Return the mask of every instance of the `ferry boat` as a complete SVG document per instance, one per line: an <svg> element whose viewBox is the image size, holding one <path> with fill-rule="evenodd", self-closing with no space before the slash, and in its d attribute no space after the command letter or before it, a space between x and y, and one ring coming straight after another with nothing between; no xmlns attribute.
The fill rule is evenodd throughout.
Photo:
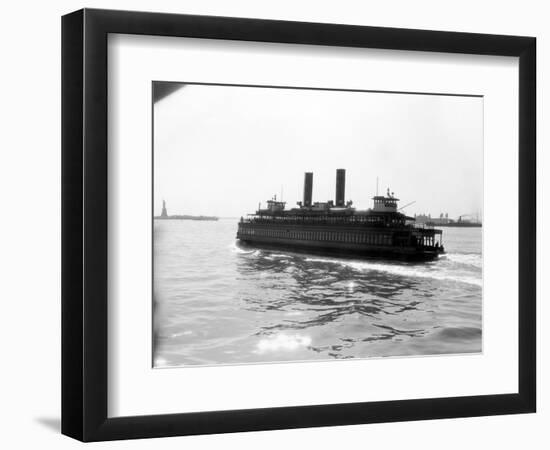
<svg viewBox="0 0 550 450"><path fill-rule="evenodd" d="M256 212L240 218L236 239L247 245L266 248L285 248L295 251L358 258L392 258L408 260L434 260L444 253L441 230L425 225L420 226L415 224L415 219L404 214L398 208L399 199L388 189L386 195L377 195L373 197L373 207L365 210L354 209L352 201L345 201L345 169L338 169L336 173L336 194L335 201L318 202L312 203L313 173L305 172L303 201L297 203L297 207L285 210L286 202L277 200L276 196L267 201L267 208L259 207Z"/></svg>

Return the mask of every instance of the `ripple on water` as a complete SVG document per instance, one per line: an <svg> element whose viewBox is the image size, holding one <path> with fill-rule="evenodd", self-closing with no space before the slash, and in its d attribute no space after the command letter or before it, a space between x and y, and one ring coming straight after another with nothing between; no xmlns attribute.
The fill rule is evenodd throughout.
<svg viewBox="0 0 550 450"><path fill-rule="evenodd" d="M238 246L235 241L236 221L223 219L204 227L184 221L166 221L155 223L154 289L155 293L154 330L156 338L154 360L156 367L304 360L363 358L367 357L464 353L481 351L482 274L481 233L480 229L443 231L447 254L435 262L418 264L375 260L340 259L280 251L270 251Z"/></svg>

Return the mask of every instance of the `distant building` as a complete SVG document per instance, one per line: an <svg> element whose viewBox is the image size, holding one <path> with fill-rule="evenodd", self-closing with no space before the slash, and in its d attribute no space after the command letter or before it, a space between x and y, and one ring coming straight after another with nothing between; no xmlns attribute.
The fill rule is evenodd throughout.
<svg viewBox="0 0 550 450"><path fill-rule="evenodd" d="M454 222L448 218L448 213L440 213L439 218L435 217L432 219L431 214L425 215L427 214L421 214L415 215L416 222L420 224L441 225L445 225Z"/></svg>
<svg viewBox="0 0 550 450"><path fill-rule="evenodd" d="M154 219L173 220L188 220L211 221L218 221L218 217L214 216L207 216L201 215L197 216L191 215L173 215L169 216L167 212L166 203L164 199L161 214L160 216L154 216Z"/></svg>

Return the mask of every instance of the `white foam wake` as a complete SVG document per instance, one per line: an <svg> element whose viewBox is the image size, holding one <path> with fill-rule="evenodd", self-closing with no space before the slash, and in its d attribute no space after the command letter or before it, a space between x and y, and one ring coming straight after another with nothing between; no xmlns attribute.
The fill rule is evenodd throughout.
<svg viewBox="0 0 550 450"><path fill-rule="evenodd" d="M467 254L449 253L442 257L452 262L455 262L461 264L474 266L480 268L482 267L482 256L479 254Z"/></svg>
<svg viewBox="0 0 550 450"><path fill-rule="evenodd" d="M388 273L399 276L414 278L424 278L463 283L482 287L482 281L479 277L461 274L451 273L448 269L429 267L424 267L416 265L412 266L399 264L392 264L364 261L350 261L335 259L311 258L306 258L307 261L332 263L351 268L358 271L374 271Z"/></svg>
<svg viewBox="0 0 550 450"><path fill-rule="evenodd" d="M254 249L247 250L242 248L234 241L233 241L228 246L232 252L240 254L246 254L253 255L251 254L258 255L260 250Z"/></svg>

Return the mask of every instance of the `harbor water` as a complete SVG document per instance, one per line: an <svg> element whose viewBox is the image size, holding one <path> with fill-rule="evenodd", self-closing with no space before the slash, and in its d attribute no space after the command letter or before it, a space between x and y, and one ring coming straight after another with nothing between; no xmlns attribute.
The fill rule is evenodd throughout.
<svg viewBox="0 0 550 450"><path fill-rule="evenodd" d="M443 240L447 254L434 261L418 263L349 259L240 247L236 241L237 219L222 219L218 221L154 220L154 258L153 359L155 367L258 363L356 358L475 353L482 351L482 228L443 228Z"/></svg>

